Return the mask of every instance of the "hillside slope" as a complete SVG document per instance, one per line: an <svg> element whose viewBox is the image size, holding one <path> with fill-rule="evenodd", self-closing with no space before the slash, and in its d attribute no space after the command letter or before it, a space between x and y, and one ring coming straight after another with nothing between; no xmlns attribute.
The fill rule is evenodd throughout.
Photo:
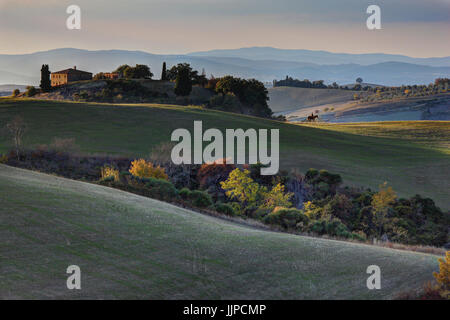
<svg viewBox="0 0 450 320"><path fill-rule="evenodd" d="M0 229L0 249L2 260L0 272L0 299L65 299L70 298L111 299L310 299L386 299L399 291L420 286L424 281L433 279L431 273L437 269L436 256L356 244L263 231L237 225L157 201L109 188L0 165ZM381 290L368 290L366 286L366 267L373 264L378 265L382 273ZM66 285L66 267L77 264L81 269L81 290L67 290Z"/></svg>
<svg viewBox="0 0 450 320"><path fill-rule="evenodd" d="M353 95L356 91L333 89L316 89L306 88L284 87L269 88L269 105L274 113L282 113L316 106L349 102L353 99Z"/></svg>
<svg viewBox="0 0 450 320"><path fill-rule="evenodd" d="M178 128L186 128L192 132L194 120L203 120L203 130L210 128L217 128L223 131L228 128L280 129L280 169L297 169L304 172L310 168L324 169L341 174L346 184L357 185L376 189L386 180L403 198L419 194L433 198L440 207L445 210L450 208L450 174L449 169L450 157L448 149L410 139L405 140L398 137L386 138L332 131L313 127L306 127L236 114L214 111L196 107L186 107L150 104L97 104L16 99L0 99L0 129L15 116L20 114L28 125L24 141L25 146L51 143L54 138L74 138L84 152L95 153L120 154L130 156L148 156L152 148L163 142L169 142L172 131ZM5 133L0 138L0 152L5 152L12 147L11 140ZM436 131L441 131L448 127L448 123L436 122ZM439 135L445 144L449 139L449 135Z"/></svg>
<svg viewBox="0 0 450 320"><path fill-rule="evenodd" d="M392 61L417 64L431 66L450 66L450 57L430 58L416 58L400 55L376 53L364 54L358 54L338 53L325 51L296 49L284 49L269 47L249 47L247 48L215 50L189 53L190 56L205 57L217 57L240 58L259 60L292 61L307 63L324 64L330 65L355 63L363 65L367 65Z"/></svg>
<svg viewBox="0 0 450 320"><path fill-rule="evenodd" d="M380 62L367 63L370 65L358 64L350 55L340 62L332 57L330 61L321 57L313 59L317 63L308 63L309 59L291 60L273 58L269 55L262 61L255 55L248 58L240 57L177 55L160 55L139 51L115 50L101 50L93 51L70 48L57 49L27 54L11 55L0 54L0 83L11 83L35 85L39 84L41 64L48 64L53 72L75 66L79 69L94 73L101 72L109 72L124 64L145 64L150 66L155 79L159 79L162 63L165 61L169 67L182 62L190 63L193 68L200 71L205 69L207 75L218 77L229 75L247 78L255 78L262 81L271 81L275 79L281 79L288 75L294 78L317 80L323 80L327 83L338 82L339 84L352 83L357 77L361 77L368 82L389 85L416 84L427 84L439 77L449 77L450 71L447 58L429 60L407 63L389 61L397 61L387 57L373 60ZM331 60L337 61L336 65Z"/></svg>

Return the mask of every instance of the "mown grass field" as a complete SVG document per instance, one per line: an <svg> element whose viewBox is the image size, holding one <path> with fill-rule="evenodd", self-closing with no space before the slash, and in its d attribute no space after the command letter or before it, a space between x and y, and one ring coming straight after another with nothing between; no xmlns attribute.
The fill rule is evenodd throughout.
<svg viewBox="0 0 450 320"><path fill-rule="evenodd" d="M117 154L136 156L146 156L158 144L169 141L172 131L177 128L186 128L192 131L194 120L202 120L204 131L208 128L218 128L222 130L229 128L280 129L280 157L282 169L297 169L303 172L312 167L339 173L343 176L345 184L376 188L386 180L401 196L410 196L419 194L433 198L442 209L450 209L450 164L448 127L450 122L429 122L426 129L407 122L404 127L414 126L415 134L404 140L406 130L385 132L391 126L385 123L371 124L364 127L337 127L303 126L272 121L241 115L208 110L196 107L187 107L160 105L122 105L75 103L38 100L12 99L0 99L0 128L17 115L21 115L29 125L23 142L27 146L50 143L53 138L75 138L83 152ZM0 140L0 152L5 152L12 147L12 141L3 131ZM433 130L432 143L428 143L429 131Z"/></svg>
<svg viewBox="0 0 450 320"><path fill-rule="evenodd" d="M100 186L0 165L0 299L119 299L380 299L391 298L398 292L411 288L419 288L425 281L432 280L432 272L438 269L437 256L350 243L257 230L196 213L151 199ZM366 286L366 267L377 264L381 269L381 290L368 290ZM68 265L78 265L81 269L81 290L67 290L66 285Z"/></svg>

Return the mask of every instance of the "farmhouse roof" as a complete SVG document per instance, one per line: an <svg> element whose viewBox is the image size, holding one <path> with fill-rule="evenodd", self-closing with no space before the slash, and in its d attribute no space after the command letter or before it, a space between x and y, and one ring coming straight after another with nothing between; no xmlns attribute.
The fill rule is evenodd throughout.
<svg viewBox="0 0 450 320"><path fill-rule="evenodd" d="M86 74L92 74L92 73L80 70L77 70L75 66L74 68L71 68L55 72L51 72L54 74Z"/></svg>

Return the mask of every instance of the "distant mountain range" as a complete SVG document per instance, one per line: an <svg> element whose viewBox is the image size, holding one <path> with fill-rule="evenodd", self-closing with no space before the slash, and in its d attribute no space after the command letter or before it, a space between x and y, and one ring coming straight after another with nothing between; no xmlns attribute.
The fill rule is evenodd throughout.
<svg viewBox="0 0 450 320"><path fill-rule="evenodd" d="M168 67L181 62L187 62L201 72L204 68L208 76L212 75L219 77L227 74L247 78L255 78L265 82L283 78L288 75L294 78L316 80L324 80L327 84L335 81L339 84L353 83L357 77L362 77L365 82L387 85L418 84L427 84L439 77L450 77L450 57L438 58L413 58L405 56L381 54L343 54L320 51L298 50L288 50L256 47L231 50L216 50L205 52L198 52L185 55L157 55L141 51L109 50L92 51L72 48L57 49L29 54L11 55L0 55L0 84L29 84L38 85L40 78L40 69L42 64L49 64L51 72L75 66L80 70L89 71L93 73L111 71L121 64L146 64L150 66L155 78L160 77L162 63L166 60Z"/></svg>
<svg viewBox="0 0 450 320"><path fill-rule="evenodd" d="M217 57L240 58L255 60L267 60L288 61L308 63L323 65L353 64L366 65L376 64L386 62L399 62L439 67L445 66L450 67L450 56L437 58L415 58L402 55L385 54L381 53L361 54L336 53L324 51L303 50L281 49L270 47L252 47L248 48L216 50L190 53L191 56L204 57Z"/></svg>

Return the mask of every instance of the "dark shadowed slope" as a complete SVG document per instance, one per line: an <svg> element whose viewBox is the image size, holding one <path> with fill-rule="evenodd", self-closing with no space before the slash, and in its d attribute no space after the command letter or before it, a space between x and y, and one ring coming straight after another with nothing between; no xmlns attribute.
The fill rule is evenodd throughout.
<svg viewBox="0 0 450 320"><path fill-rule="evenodd" d="M410 288L420 287L424 281L432 279L432 272L438 269L436 256L335 241L310 238L251 229L175 207L165 203L112 189L0 165L0 253L1 257L0 280L0 299L65 299L69 298L112 299L356 299L377 299L390 298L394 293ZM381 290L368 290L366 286L366 267L374 264L380 266L382 274ZM81 290L68 290L66 268L70 265L78 265L81 269Z"/></svg>

